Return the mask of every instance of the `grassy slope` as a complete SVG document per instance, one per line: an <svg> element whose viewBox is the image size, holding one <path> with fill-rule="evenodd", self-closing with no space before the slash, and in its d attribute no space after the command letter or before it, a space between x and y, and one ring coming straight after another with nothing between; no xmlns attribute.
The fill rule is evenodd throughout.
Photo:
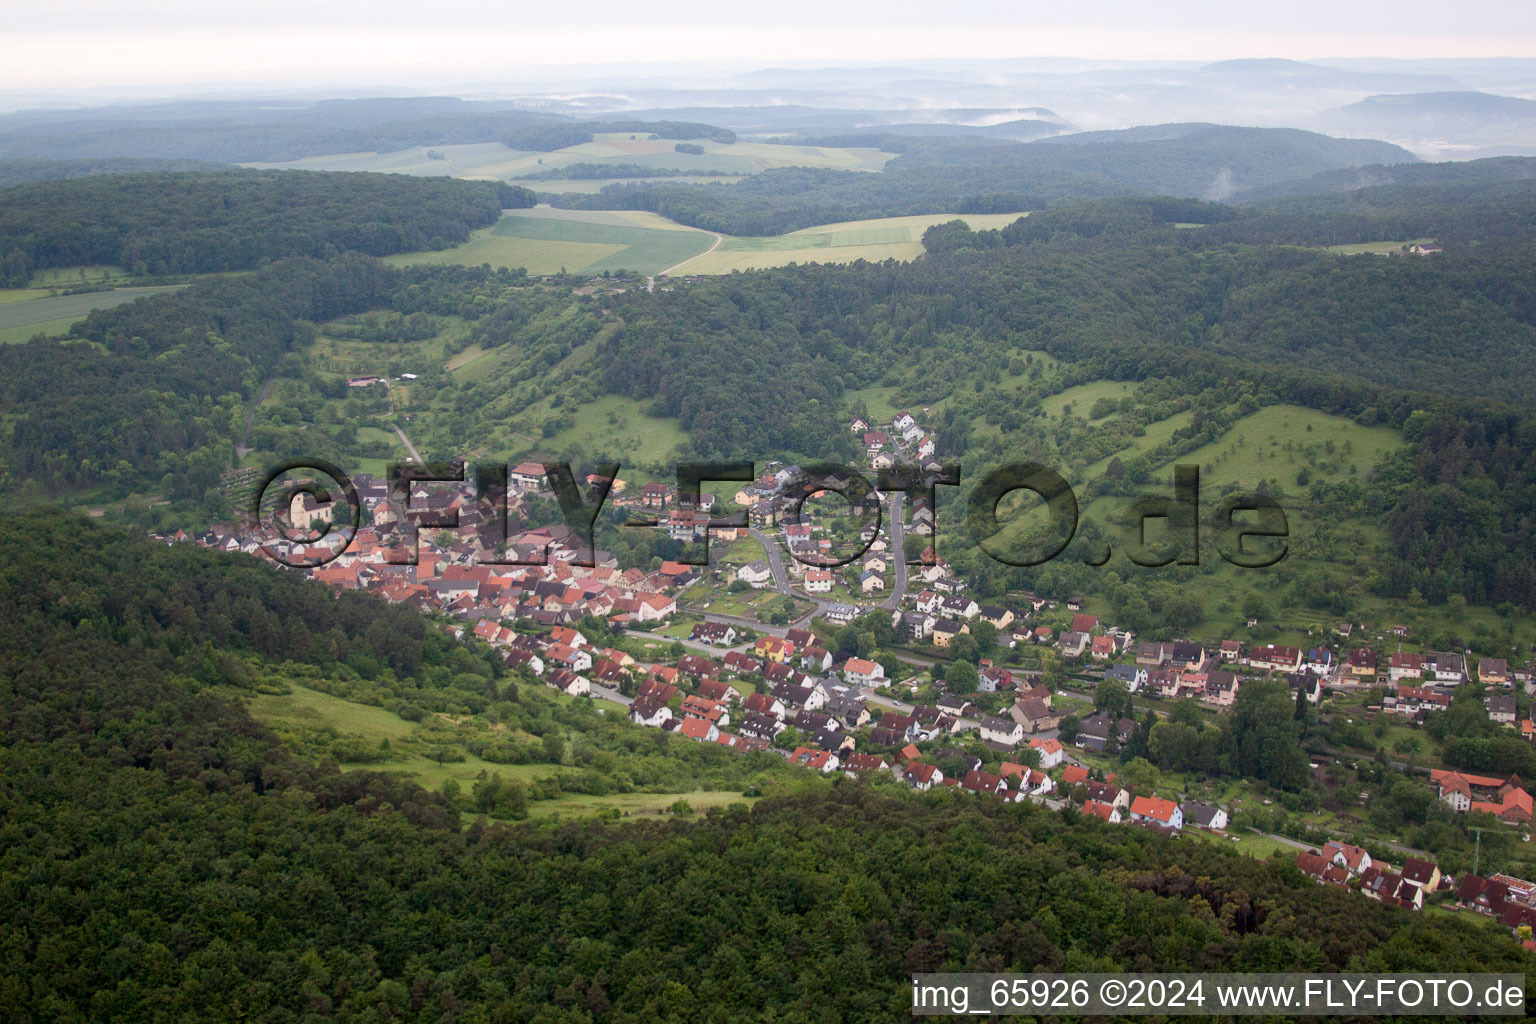
<svg viewBox="0 0 1536 1024"><path fill-rule="evenodd" d="M465 761L440 764L421 754L422 746L454 739L461 733L459 725L439 716L414 724L378 707L356 703L294 684L286 695L265 694L248 699L249 708L258 719L279 730L333 730L341 737L359 739L371 747L387 739L395 753L393 761L361 767L400 774L436 791L449 779L456 779L466 792L483 772L512 780L526 781L560 773L579 774L583 769L549 764L504 765L487 762L470 753ZM626 814L659 813L682 797L696 810L753 801L735 791L686 790L672 793L635 793L601 796L567 793L554 800L530 801L530 814L538 818L556 815L591 815L612 807ZM617 706L603 705L611 715L618 712Z"/></svg>

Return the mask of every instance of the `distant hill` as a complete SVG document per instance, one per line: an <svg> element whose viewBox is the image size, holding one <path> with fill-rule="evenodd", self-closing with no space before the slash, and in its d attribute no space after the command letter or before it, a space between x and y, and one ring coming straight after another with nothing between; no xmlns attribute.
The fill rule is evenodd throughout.
<svg viewBox="0 0 1536 1024"><path fill-rule="evenodd" d="M969 133L1009 138L1040 137L1036 135L1010 134L996 131L1009 122L1039 122L1062 129L1075 127L1066 119L1044 107L940 107L875 109L786 103L782 104L668 107L626 111L625 116L651 120L707 121L751 135L811 135L820 133L887 132L898 134L939 134L954 129L969 129Z"/></svg>
<svg viewBox="0 0 1536 1024"><path fill-rule="evenodd" d="M1031 119L1014 120L988 125L953 123L915 122L873 125L848 130L835 136L842 141L838 145L859 145L861 137L896 138L900 137L951 138L971 137L1025 142L1049 137L1073 130L1072 126L1059 120ZM817 145L832 145L820 135Z"/></svg>
<svg viewBox="0 0 1536 1024"><path fill-rule="evenodd" d="M1427 154L1437 152L1450 157L1536 154L1536 101L1482 92L1454 91L1372 95L1352 104L1323 111L1309 123L1323 131L1391 138Z"/></svg>
<svg viewBox="0 0 1536 1024"><path fill-rule="evenodd" d="M1431 134L1451 134L1498 124L1536 126L1536 101L1473 91L1458 91L1391 95L1377 95L1319 114L1319 122L1346 128L1368 130L1403 137L1415 137Z"/></svg>
<svg viewBox="0 0 1536 1024"><path fill-rule="evenodd" d="M1536 179L1536 157L1496 157L1477 160L1362 166L1318 172L1312 176L1284 181L1238 193L1231 198L1232 202L1245 204L1262 203L1283 198L1337 194L1390 185L1470 185L1487 186L1495 183Z"/></svg>
<svg viewBox="0 0 1536 1024"><path fill-rule="evenodd" d="M1300 130L1251 128L1195 123L1146 126L1122 131L1078 133L1023 143L966 136L947 138L892 135L889 131L865 136L846 134L815 141L823 145L849 145L862 138L902 154L877 175L828 171L772 170L732 185L646 184L606 190L599 194L556 196L554 205L574 208L651 210L698 228L744 235L778 234L817 224L853 218L940 213L986 213L1038 209L1064 200L1134 195L1161 195L1222 200L1243 191L1323 171L1372 164L1413 163L1417 158L1400 147L1372 140L1339 139Z"/></svg>
<svg viewBox="0 0 1536 1024"><path fill-rule="evenodd" d="M1239 59L1216 62L1200 67L1196 78L1208 80L1224 79L1251 88L1258 87L1324 89L1330 90L1416 92L1465 88L1462 83L1450 76L1382 70L1356 70L1315 63L1272 58L1268 59Z"/></svg>
<svg viewBox="0 0 1536 1024"><path fill-rule="evenodd" d="M1475 91L1452 91L1427 93L1375 95L1328 113L1344 116L1381 117L1403 117L1446 116L1487 118L1494 117L1518 120L1536 120L1536 101Z"/></svg>
<svg viewBox="0 0 1536 1024"><path fill-rule="evenodd" d="M215 162L192 160L136 159L103 158L84 160L46 160L0 159L0 187L5 187L43 181L84 177L101 174L145 173L171 171L204 171L224 169L224 165Z"/></svg>

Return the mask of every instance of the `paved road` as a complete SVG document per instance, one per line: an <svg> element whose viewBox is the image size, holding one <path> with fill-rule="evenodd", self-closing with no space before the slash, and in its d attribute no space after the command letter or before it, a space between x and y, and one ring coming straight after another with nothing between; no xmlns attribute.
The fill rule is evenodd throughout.
<svg viewBox="0 0 1536 1024"><path fill-rule="evenodd" d="M419 463L425 462L419 452L399 426L395 426L394 429L402 442L414 459Z"/></svg>
<svg viewBox="0 0 1536 1024"><path fill-rule="evenodd" d="M892 611L899 606L906 593L908 585L908 568L904 553L903 492L892 491L891 498L889 536L889 555L894 561L895 582L892 592L881 606Z"/></svg>
<svg viewBox="0 0 1536 1024"><path fill-rule="evenodd" d="M632 699L623 695L617 691L595 683L591 683L591 691L593 696L616 703L626 708L632 703Z"/></svg>
<svg viewBox="0 0 1536 1024"><path fill-rule="evenodd" d="M783 547L777 539L754 527L749 529L749 534L762 545L773 575L775 589L781 593L813 602L813 608L790 625L796 628L804 628L811 619L823 613L834 601L820 598L793 587L785 564ZM888 530L889 547L886 558L895 562L895 581L891 593L878 607L893 611L899 606L908 589L908 568L905 561L904 542L904 527L902 520L903 492L891 492L890 523ZM932 664L918 661L913 664Z"/></svg>

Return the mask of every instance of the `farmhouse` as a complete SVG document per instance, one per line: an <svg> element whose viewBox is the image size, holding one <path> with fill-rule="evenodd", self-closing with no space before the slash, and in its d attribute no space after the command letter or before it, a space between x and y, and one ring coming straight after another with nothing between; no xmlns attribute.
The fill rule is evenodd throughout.
<svg viewBox="0 0 1536 1024"><path fill-rule="evenodd" d="M1512 775L1502 780L1495 778L1443 770L1431 770L1431 782L1439 787L1440 798L1455 811L1465 813L1473 811L1486 812L1509 824L1530 824L1532 817L1532 797L1524 788L1518 776Z"/></svg>

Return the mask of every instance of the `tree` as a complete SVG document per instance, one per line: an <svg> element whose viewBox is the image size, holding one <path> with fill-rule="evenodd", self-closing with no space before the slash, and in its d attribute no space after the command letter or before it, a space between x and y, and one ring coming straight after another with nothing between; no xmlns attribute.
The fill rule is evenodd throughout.
<svg viewBox="0 0 1536 1024"><path fill-rule="evenodd" d="M978 653L983 656L990 656L995 649L999 633L997 627L987 620L979 618L972 623L970 636L975 637Z"/></svg>
<svg viewBox="0 0 1536 1024"><path fill-rule="evenodd" d="M1061 718L1058 728L1058 738L1065 744L1073 742L1077 736L1080 726L1080 721L1078 715L1069 713Z"/></svg>
<svg viewBox="0 0 1536 1024"><path fill-rule="evenodd" d="M975 638L970 634L961 634L952 641L949 648L950 654L956 659L975 662L980 655L979 646Z"/></svg>
<svg viewBox="0 0 1536 1024"><path fill-rule="evenodd" d="M967 694L975 692L979 684L979 675L976 666L969 662L961 661L952 661L945 670L945 681L951 690L958 694Z"/></svg>
<svg viewBox="0 0 1536 1024"><path fill-rule="evenodd" d="M1112 678L1105 678L1098 683L1095 689L1094 702L1095 710L1106 714L1115 719L1127 716L1131 708L1131 696L1127 687L1122 681Z"/></svg>

